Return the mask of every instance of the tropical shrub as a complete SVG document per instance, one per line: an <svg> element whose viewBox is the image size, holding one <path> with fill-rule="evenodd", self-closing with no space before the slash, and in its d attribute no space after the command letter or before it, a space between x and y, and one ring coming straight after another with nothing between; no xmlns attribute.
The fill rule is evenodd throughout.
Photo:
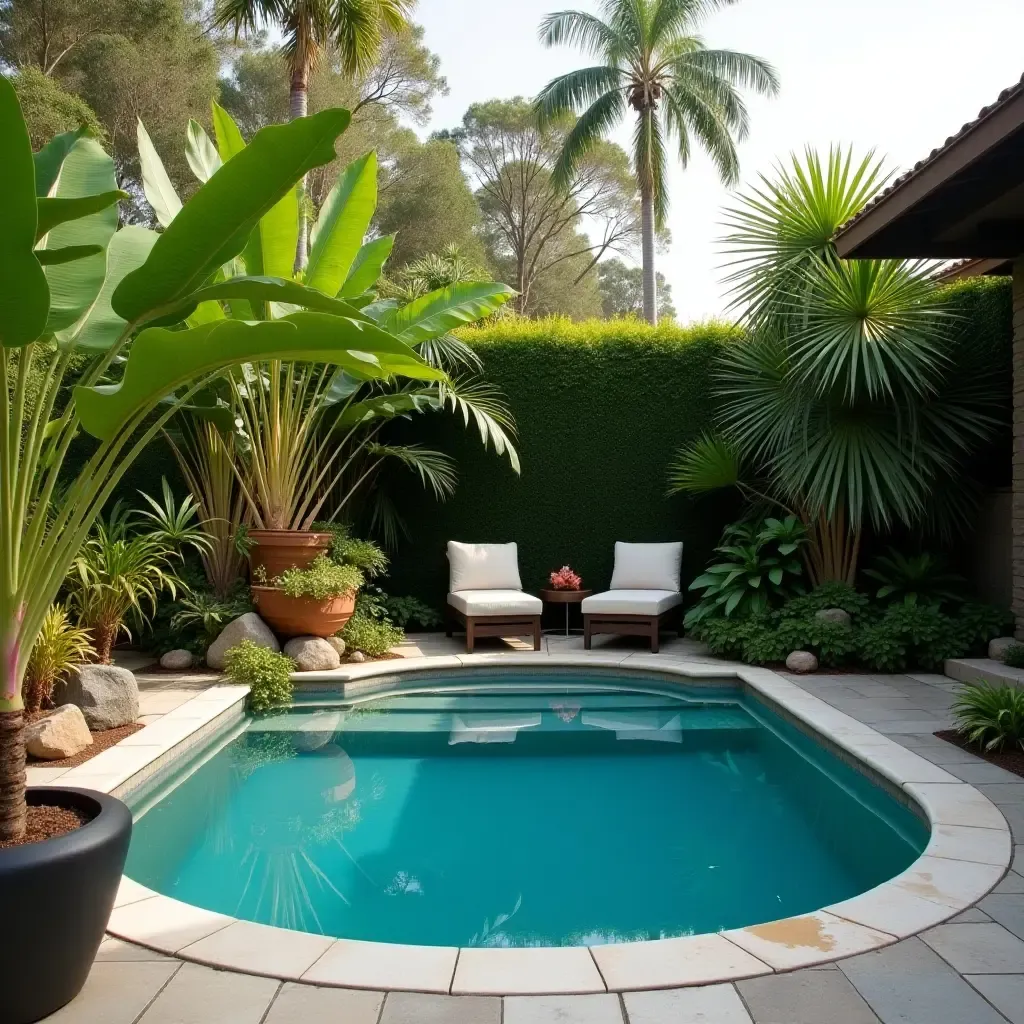
<svg viewBox="0 0 1024 1024"><path fill-rule="evenodd" d="M75 625L70 618L66 608L60 604L53 604L49 610L33 646L26 671L24 686L24 700L26 711L36 712L50 703L54 686L60 680L76 665L89 660L93 653L89 632Z"/></svg>
<svg viewBox="0 0 1024 1024"><path fill-rule="evenodd" d="M431 607L418 599L410 596L391 596L381 592L386 617L393 621L395 625L404 630L415 624L421 629L428 630L434 629L442 624L442 616Z"/></svg>
<svg viewBox="0 0 1024 1024"><path fill-rule="evenodd" d="M294 598L308 597L317 600L324 600L353 594L361 587L364 581L363 573L354 565L338 564L325 554L320 554L307 569L290 568L273 580L273 585L280 588L287 595Z"/></svg>
<svg viewBox="0 0 1024 1024"><path fill-rule="evenodd" d="M290 675L294 668L294 663L287 656L260 646L249 640L245 640L225 653L225 673L233 683L251 687L248 699L251 712L258 713L289 704L292 698L293 688Z"/></svg>
<svg viewBox="0 0 1024 1024"><path fill-rule="evenodd" d="M958 731L971 743L980 746L986 751L1000 751L1010 747L1024 749L1024 689L1012 686L996 686L986 683L964 686L957 693L957 699L952 708Z"/></svg>
<svg viewBox="0 0 1024 1024"><path fill-rule="evenodd" d="M742 522L728 525L723 532L723 542L715 550L723 559L708 566L704 573L691 583L689 590L704 589L701 598L686 614L684 623L689 629L705 618L717 614L740 617L759 614L779 605L787 597L800 589L802 566L798 555L806 539L806 531L797 518L792 516L782 520L769 518L759 522Z"/></svg>
<svg viewBox="0 0 1024 1024"><path fill-rule="evenodd" d="M345 640L347 651L361 651L371 657L380 657L388 653L390 649L404 640L405 632L386 619L380 619L364 614L356 613L348 622L339 635Z"/></svg>
<svg viewBox="0 0 1024 1024"><path fill-rule="evenodd" d="M173 605L169 606L169 617L163 630L153 630L156 649L161 652L175 648L186 649L198 656L202 656L227 624L242 615L253 610L250 587L237 582L235 588L222 597L212 590L198 588L192 589Z"/></svg>
<svg viewBox="0 0 1024 1024"><path fill-rule="evenodd" d="M879 600L931 603L939 605L945 603L962 604L967 586L966 578L949 570L944 557L926 552L908 556L890 548L886 555L877 557L870 568L864 570L864 575L881 584L875 595Z"/></svg>
<svg viewBox="0 0 1024 1024"><path fill-rule="evenodd" d="M271 227L279 210L291 208L297 184L308 171L335 159L335 142L351 120L348 111L332 109L259 131L247 146L236 140L227 160L210 172L186 204L145 160L143 174L164 231L158 233L132 224L120 228L114 163L97 142L78 130L55 138L35 155L10 80L0 75L0 261L0 387L0 511L0 700L0 840L19 841L25 829L23 682L33 646L54 600L119 480L168 420L229 366L283 359L322 361L359 375L357 379L393 382L396 377L443 381L446 374L426 364L410 345L345 302L307 285L274 276L278 266L290 277L295 246ZM225 305L287 300L277 320L228 319ZM94 438L88 458L74 473L65 471L65 460L77 434ZM335 250L332 238L351 238L350 225L335 221L323 227L321 250ZM72 366L78 378L72 390L64 385Z"/></svg>

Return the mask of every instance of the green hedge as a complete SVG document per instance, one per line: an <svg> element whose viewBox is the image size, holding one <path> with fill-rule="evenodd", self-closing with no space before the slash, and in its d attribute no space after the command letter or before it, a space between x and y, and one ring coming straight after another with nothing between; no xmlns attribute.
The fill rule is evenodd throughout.
<svg viewBox="0 0 1024 1024"><path fill-rule="evenodd" d="M388 591L412 594L437 607L443 603L447 587L446 541L491 542L517 541L524 588L534 591L546 583L549 572L567 563L583 576L584 586L603 589L610 579L614 542L684 540L684 577L693 576L702 566L735 500L730 497L701 499L665 498L667 464L676 448L710 426L713 365L722 346L740 337L734 329L715 323L682 328L669 324L653 329L633 320L574 323L559 317L534 321L512 318L461 332L483 358L485 378L503 391L515 416L523 472L518 478L505 460L483 451L477 436L446 419L434 418L424 433L422 421L417 421L415 439L450 451L458 459L460 480L455 497L440 505L412 482L403 488L397 505L412 534L395 555Z"/></svg>

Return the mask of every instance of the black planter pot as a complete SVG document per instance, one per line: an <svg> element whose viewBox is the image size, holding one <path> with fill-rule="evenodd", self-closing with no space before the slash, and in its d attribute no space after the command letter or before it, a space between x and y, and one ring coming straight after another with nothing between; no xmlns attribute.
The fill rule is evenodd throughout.
<svg viewBox="0 0 1024 1024"><path fill-rule="evenodd" d="M0 1019L6 1024L29 1024L46 1017L73 999L84 985L105 930L114 902L130 842L132 819L128 808L116 798L90 790L47 788L28 789L27 803L79 809L95 816L84 827L58 837L0 851L0 918L6 938L3 951L4 982L0 994Z"/></svg>

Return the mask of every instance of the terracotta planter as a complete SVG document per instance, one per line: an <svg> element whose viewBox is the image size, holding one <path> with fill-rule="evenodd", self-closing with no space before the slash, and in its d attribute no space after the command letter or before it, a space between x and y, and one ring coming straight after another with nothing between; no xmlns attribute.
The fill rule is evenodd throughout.
<svg viewBox="0 0 1024 1024"><path fill-rule="evenodd" d="M356 594L321 600L307 597L296 598L288 596L280 588L254 585L251 589L254 603L261 618L278 634L286 637L301 636L329 637L338 632L354 614Z"/></svg>
<svg viewBox="0 0 1024 1024"><path fill-rule="evenodd" d="M248 537L253 543L249 556L251 570L264 569L268 582L289 568L307 568L317 556L329 549L333 538L330 533L284 530L253 530L248 531Z"/></svg>

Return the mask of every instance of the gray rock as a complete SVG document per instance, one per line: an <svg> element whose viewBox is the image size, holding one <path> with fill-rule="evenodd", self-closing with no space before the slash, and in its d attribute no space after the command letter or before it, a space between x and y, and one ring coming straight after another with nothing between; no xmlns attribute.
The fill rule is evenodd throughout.
<svg viewBox="0 0 1024 1024"><path fill-rule="evenodd" d="M225 655L228 650L238 645L244 640L249 640L261 647L277 652L281 650L279 642L270 629L254 611L242 615L227 625L209 648L206 655L206 662L209 667L218 670L223 670L225 666Z"/></svg>
<svg viewBox="0 0 1024 1024"><path fill-rule="evenodd" d="M326 642L336 651L340 658L346 654L346 642L339 636L326 637Z"/></svg>
<svg viewBox="0 0 1024 1024"><path fill-rule="evenodd" d="M82 710L72 703L58 708L47 716L29 724L25 729L25 741L27 754L40 759L53 760L73 756L94 742Z"/></svg>
<svg viewBox="0 0 1024 1024"><path fill-rule="evenodd" d="M367 657L365 653L357 650L351 653L348 660L351 662L361 663L366 661Z"/></svg>
<svg viewBox="0 0 1024 1024"><path fill-rule="evenodd" d="M340 657L337 651L324 639L312 636L291 638L284 646L284 654L293 659L299 671L323 671L337 669L340 665Z"/></svg>
<svg viewBox="0 0 1024 1024"><path fill-rule="evenodd" d="M181 670L191 668L193 663L193 656L190 651L183 649L176 649L167 652L161 656L159 663L162 668L173 670Z"/></svg>
<svg viewBox="0 0 1024 1024"><path fill-rule="evenodd" d="M805 673L817 671L818 666L818 661L815 655L812 653L804 651L794 651L787 656L785 664L788 670L795 673Z"/></svg>
<svg viewBox="0 0 1024 1024"><path fill-rule="evenodd" d="M851 626L851 617L849 613L842 609L838 608L830 608L820 610L815 613L815 618L819 620L845 626Z"/></svg>
<svg viewBox="0 0 1024 1024"><path fill-rule="evenodd" d="M112 665L85 664L73 669L65 682L57 684L54 694L54 703L60 706L71 704L77 705L81 709L88 727L93 731L101 731L135 723L139 715L139 690L134 675L126 669Z"/></svg>
<svg viewBox="0 0 1024 1024"><path fill-rule="evenodd" d="M1002 662L1008 649L1021 644L1022 642L1013 637L998 637L990 641L988 647L988 658Z"/></svg>

